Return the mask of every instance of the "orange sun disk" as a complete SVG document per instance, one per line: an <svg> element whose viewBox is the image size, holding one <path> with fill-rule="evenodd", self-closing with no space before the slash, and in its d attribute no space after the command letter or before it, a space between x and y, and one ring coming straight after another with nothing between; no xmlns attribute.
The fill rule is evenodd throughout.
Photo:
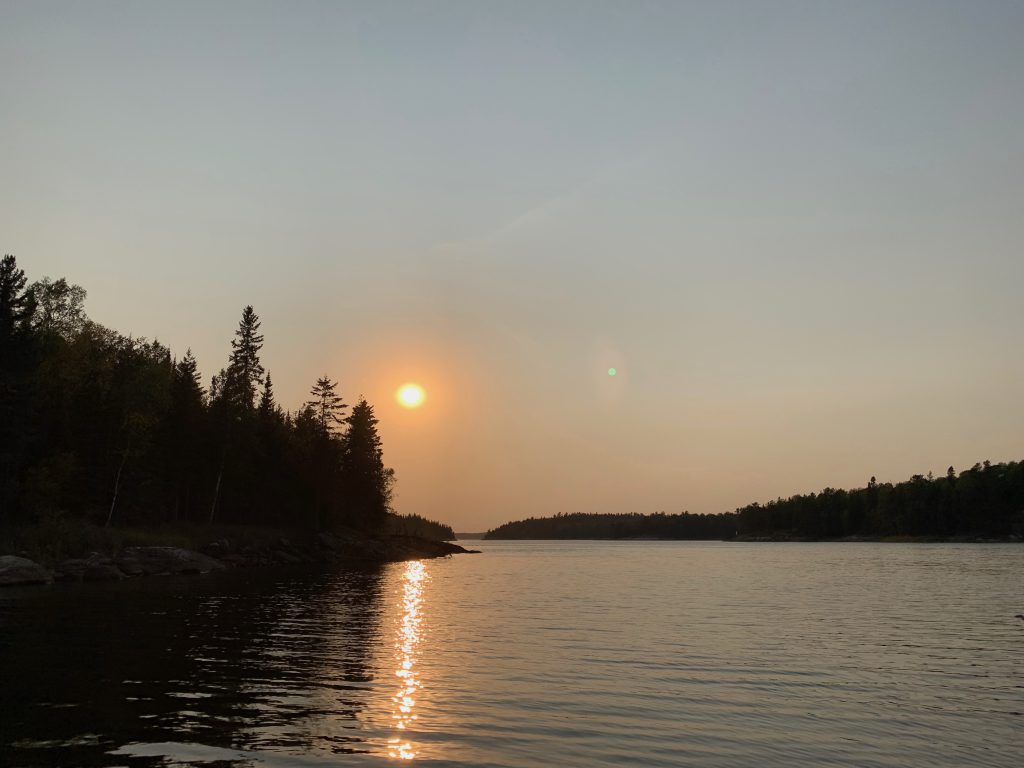
<svg viewBox="0 0 1024 768"><path fill-rule="evenodd" d="M396 400L402 406L409 409L418 408L425 400L425 392L422 387L414 383L408 383L401 386L396 393Z"/></svg>

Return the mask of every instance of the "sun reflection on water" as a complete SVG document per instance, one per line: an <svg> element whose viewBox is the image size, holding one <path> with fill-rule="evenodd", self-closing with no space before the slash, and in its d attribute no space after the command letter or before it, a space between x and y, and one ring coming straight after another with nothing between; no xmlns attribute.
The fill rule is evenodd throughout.
<svg viewBox="0 0 1024 768"><path fill-rule="evenodd" d="M423 594L424 587L429 578L425 565L420 561L410 561L406 565L402 587L402 616L396 632L395 648L396 676L399 688L392 697L392 724L398 733L387 741L389 757L409 760L418 756L412 742L402 733L418 719L415 713L416 697L421 685L417 670L417 650L421 637Z"/></svg>

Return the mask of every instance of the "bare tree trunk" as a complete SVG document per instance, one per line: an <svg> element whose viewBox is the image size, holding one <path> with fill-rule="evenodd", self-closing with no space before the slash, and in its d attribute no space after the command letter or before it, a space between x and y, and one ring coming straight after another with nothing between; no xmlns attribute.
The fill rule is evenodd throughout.
<svg viewBox="0 0 1024 768"><path fill-rule="evenodd" d="M222 458L219 470L215 487L215 491L210 512L209 523L214 523L216 508L218 502L219 494L224 468L226 453L226 444L222 452Z"/></svg>
<svg viewBox="0 0 1024 768"><path fill-rule="evenodd" d="M106 522L104 527L109 527L111 524L119 492L120 481L125 464L130 451L131 442L130 439L123 454L116 476L112 501Z"/></svg>

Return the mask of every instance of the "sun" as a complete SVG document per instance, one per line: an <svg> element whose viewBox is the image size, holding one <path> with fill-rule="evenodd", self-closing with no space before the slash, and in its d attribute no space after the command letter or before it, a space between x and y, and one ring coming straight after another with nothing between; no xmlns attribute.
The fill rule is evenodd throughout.
<svg viewBox="0 0 1024 768"><path fill-rule="evenodd" d="M403 407L411 409L421 406L425 400L426 394L424 390L420 385L413 383L406 383L399 388L396 393L396 400Z"/></svg>

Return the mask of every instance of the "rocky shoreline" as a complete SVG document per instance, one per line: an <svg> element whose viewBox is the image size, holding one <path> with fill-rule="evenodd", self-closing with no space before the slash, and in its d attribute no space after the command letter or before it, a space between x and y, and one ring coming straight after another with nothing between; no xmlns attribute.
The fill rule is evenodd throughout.
<svg viewBox="0 0 1024 768"><path fill-rule="evenodd" d="M146 576L207 573L229 569L309 563L340 563L361 565L443 557L456 554L477 552L449 542L435 541L409 536L367 536L355 533L331 533L321 532L304 541L296 542L283 537L270 544L237 546L227 538L217 539L196 551L170 546L132 546L112 554L94 552L83 558L71 558L46 566L19 555L0 556L0 587L51 583L55 581L76 582L104 582Z"/></svg>

